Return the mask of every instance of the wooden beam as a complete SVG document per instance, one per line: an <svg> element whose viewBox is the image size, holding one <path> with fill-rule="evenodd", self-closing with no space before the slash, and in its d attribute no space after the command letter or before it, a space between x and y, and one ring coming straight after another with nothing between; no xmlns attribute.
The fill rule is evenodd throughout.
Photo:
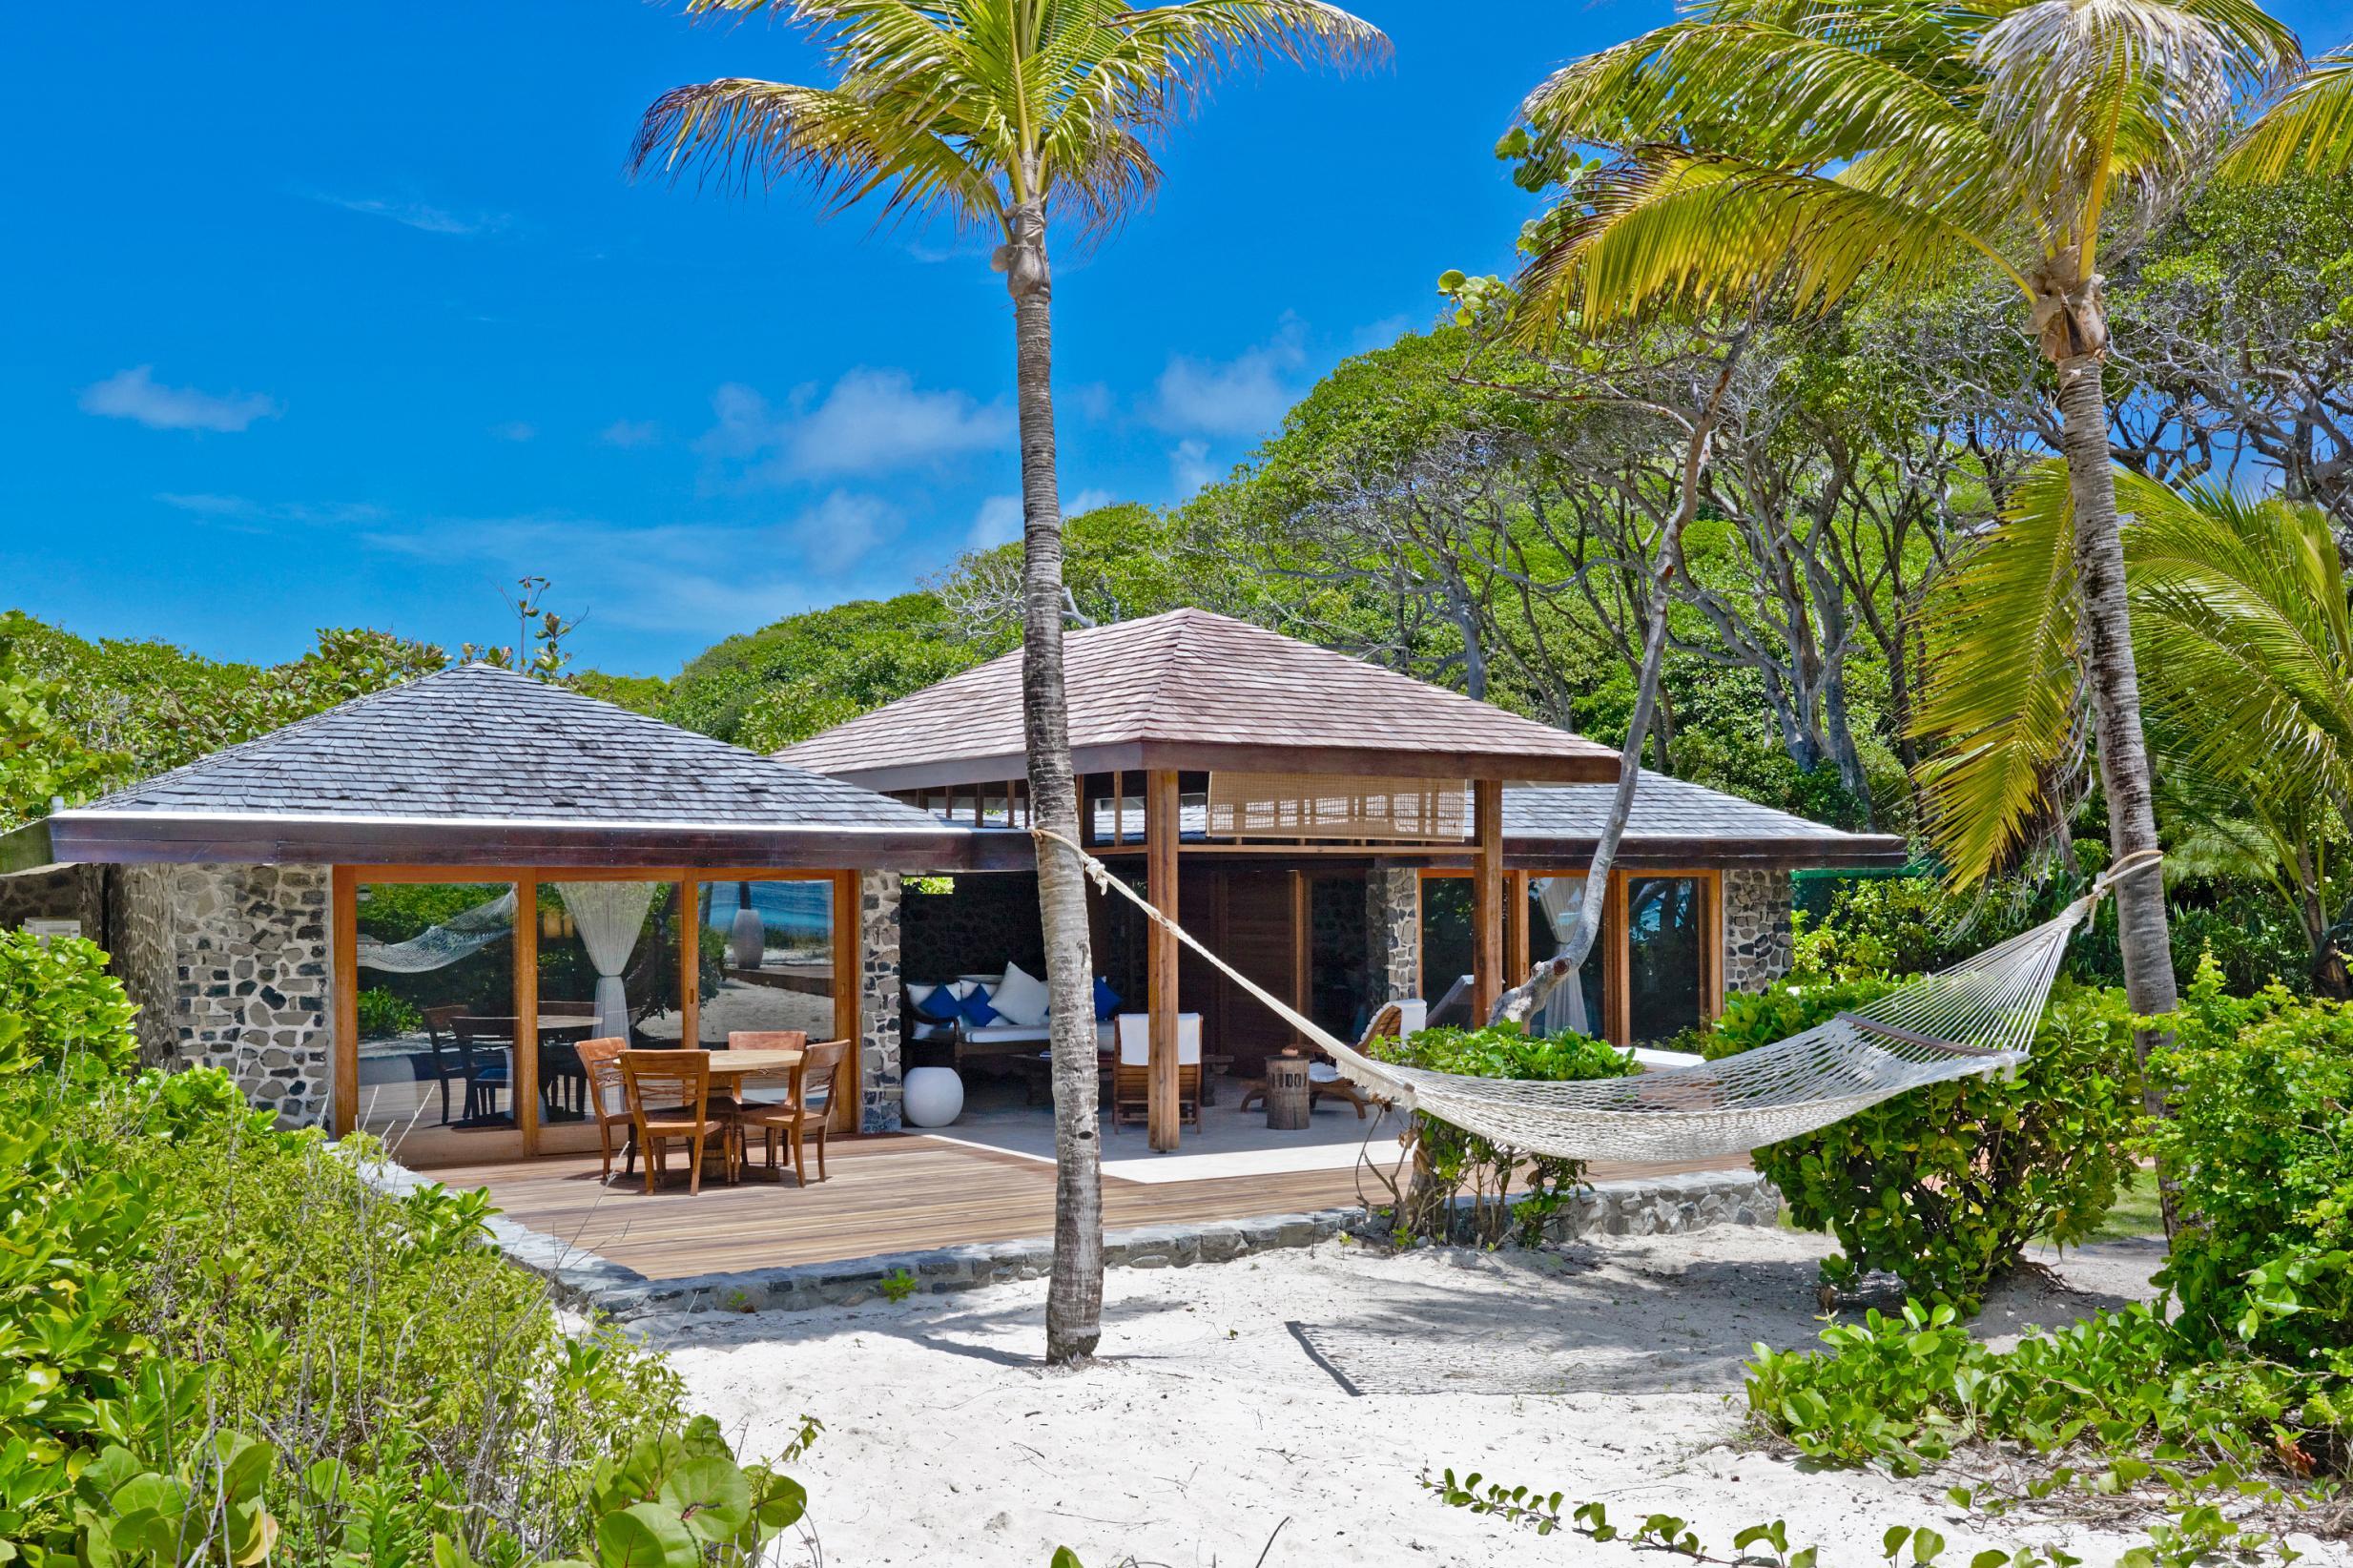
<svg viewBox="0 0 2353 1568"><path fill-rule="evenodd" d="M1292 975L1293 979L1291 1004L1296 1012L1311 1019L1312 905L1312 881L1305 871L1293 869L1290 873ZM1294 1030L1294 1042L1303 1048L1309 1043Z"/></svg>
<svg viewBox="0 0 2353 1568"><path fill-rule="evenodd" d="M1501 784L1498 779L1485 778L1474 780L1474 1025L1483 1025L1491 1016L1504 988L1503 904Z"/></svg>
<svg viewBox="0 0 2353 1568"><path fill-rule="evenodd" d="M526 1157L539 1153L539 1043L537 1032L538 936L537 881L527 876L516 883L512 984L515 1015L511 1095L513 1112Z"/></svg>
<svg viewBox="0 0 2353 1568"><path fill-rule="evenodd" d="M1507 929L1510 935L1510 956L1506 973L1510 984L1519 984L1527 979L1532 969L1532 918L1529 875L1523 871L1511 871L1505 878L1505 891L1508 903Z"/></svg>
<svg viewBox="0 0 2353 1568"><path fill-rule="evenodd" d="M835 875L832 900L832 944L835 1038L848 1041L852 1046L841 1063L833 1090L828 1124L831 1130L852 1134L860 1130L863 1104L862 886L859 873L845 871ZM896 994L885 1005L896 1003Z"/></svg>
<svg viewBox="0 0 2353 1568"><path fill-rule="evenodd" d="M1604 896L1607 899L1601 939L1606 944L1605 1030L1608 1041L1622 1047L1631 1044L1630 1007L1630 935L1628 929L1627 873L1612 870Z"/></svg>
<svg viewBox="0 0 2353 1568"><path fill-rule="evenodd" d="M700 881L691 874L678 883L679 900L677 909L679 969L678 980L681 1011L681 1044L691 1049L701 1044L699 1030L699 949L702 922L700 913Z"/></svg>
<svg viewBox="0 0 2353 1568"><path fill-rule="evenodd" d="M1149 1145L1155 1150L1173 1150L1178 1146L1181 1122L1178 1083L1178 943L1174 936L1155 921L1147 925L1148 1021L1147 1127ZM1147 774L1146 784L1146 832L1148 900L1170 920L1178 920L1178 858L1179 816L1178 775L1174 771L1159 770Z"/></svg>
<svg viewBox="0 0 2353 1568"><path fill-rule="evenodd" d="M332 1129L339 1138L350 1133L356 1124L359 1102L358 1063L358 998L356 908L357 878L352 867L339 865L333 868L331 878L332 958L331 962L333 1081Z"/></svg>

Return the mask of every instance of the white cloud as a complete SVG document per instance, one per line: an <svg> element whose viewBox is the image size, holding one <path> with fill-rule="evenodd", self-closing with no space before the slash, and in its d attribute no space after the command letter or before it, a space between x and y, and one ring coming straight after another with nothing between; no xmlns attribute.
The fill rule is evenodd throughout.
<svg viewBox="0 0 2353 1568"><path fill-rule="evenodd" d="M1351 336L1351 354L1360 354L1389 346L1414 325L1414 319L1402 314L1383 318L1358 327Z"/></svg>
<svg viewBox="0 0 2353 1568"><path fill-rule="evenodd" d="M606 444L627 449L652 445L660 440L659 424L651 421L640 422L619 419L601 431L599 438Z"/></svg>
<svg viewBox="0 0 2353 1568"><path fill-rule="evenodd" d="M280 415L282 408L274 399L257 394L214 395L192 388L164 386L153 379L153 366L144 364L121 371L83 390L78 404L85 412L103 417L132 419L151 428L241 432L258 420Z"/></svg>
<svg viewBox="0 0 2353 1568"><path fill-rule="evenodd" d="M380 521L386 515L382 507L364 503L340 503L259 502L247 497L218 494L161 492L154 498L161 504L197 516L250 524L281 523L309 526L350 526Z"/></svg>
<svg viewBox="0 0 2353 1568"><path fill-rule="evenodd" d="M1025 514L1022 499L1019 494L989 496L981 502L967 536L967 549L982 552L1022 539ZM1065 520L1114 504L1117 498L1111 491L1088 487L1063 499L1062 511Z"/></svg>
<svg viewBox="0 0 2353 1568"><path fill-rule="evenodd" d="M1114 411L1116 399L1112 389L1103 382L1088 382L1064 388L1057 394L1057 409L1071 408L1086 419L1097 421L1108 419Z"/></svg>
<svg viewBox="0 0 2353 1568"><path fill-rule="evenodd" d="M1168 454L1177 501L1187 499L1218 478L1217 473L1209 464L1207 444L1198 439L1188 439L1179 443Z"/></svg>
<svg viewBox="0 0 2353 1568"><path fill-rule="evenodd" d="M447 569L453 566L482 568L485 584L530 571L553 579L552 602L585 611L595 621L672 634L687 622L708 629L712 640L818 603L890 588L898 571L861 574L904 523L895 506L871 496L836 490L784 520L740 526L696 523L629 526L599 519L537 513L500 517L444 517L366 531L361 540L377 549ZM485 606L497 602L484 587Z"/></svg>
<svg viewBox="0 0 2353 1568"><path fill-rule="evenodd" d="M1021 539L1023 531L1024 510L1022 497L1016 494L992 496L983 500L976 515L967 538L967 548L976 551L985 551Z"/></svg>
<svg viewBox="0 0 2353 1568"><path fill-rule="evenodd" d="M486 215L464 216L424 203L370 197L353 197L319 192L304 192L306 198L356 214L384 218L421 232L452 237L470 236L503 228L508 220L506 215Z"/></svg>
<svg viewBox="0 0 2353 1568"><path fill-rule="evenodd" d="M1158 381L1153 422L1167 430L1248 437L1262 436L1275 427L1299 395L1290 379L1305 361L1304 329L1295 318L1286 318L1275 337L1227 361L1201 361L1187 356L1173 356Z"/></svg>
<svg viewBox="0 0 2353 1568"><path fill-rule="evenodd" d="M489 432L496 439L519 444L531 441L538 433L535 426L526 422L518 421L508 421L491 426Z"/></svg>
<svg viewBox="0 0 2353 1568"><path fill-rule="evenodd" d="M948 458L1011 445L1014 429L1013 412L1001 402L983 404L960 390L920 391L905 371L858 368L846 373L819 399L814 387L799 387L780 413L757 390L737 382L720 386L712 399L717 423L698 444L709 456L751 464L747 478L769 482L881 472L938 463Z"/></svg>

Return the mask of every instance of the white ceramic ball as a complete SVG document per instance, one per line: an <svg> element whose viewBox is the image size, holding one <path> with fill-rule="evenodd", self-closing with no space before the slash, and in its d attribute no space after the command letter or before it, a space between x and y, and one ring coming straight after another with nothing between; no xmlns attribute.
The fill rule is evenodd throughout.
<svg viewBox="0 0 2353 1568"><path fill-rule="evenodd" d="M952 1068L941 1066L918 1066L907 1071L902 1082L902 1115L906 1124L919 1127L942 1126L955 1123L964 1104L964 1087L959 1074Z"/></svg>

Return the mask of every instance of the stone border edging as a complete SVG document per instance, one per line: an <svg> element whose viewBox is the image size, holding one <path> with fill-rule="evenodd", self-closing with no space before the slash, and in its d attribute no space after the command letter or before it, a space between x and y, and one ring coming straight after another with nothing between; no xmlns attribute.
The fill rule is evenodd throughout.
<svg viewBox="0 0 2353 1568"><path fill-rule="evenodd" d="M559 1304L628 1320L681 1311L741 1310L784 1311L856 1305L883 1298L883 1280L902 1272L915 1280L918 1293L933 1294L1043 1276L1050 1271L1053 1248L1050 1237L877 1254L859 1258L655 1280L572 1244L500 1216L489 1222L493 1239L512 1263L545 1278ZM1679 1234L1721 1224L1773 1225L1781 1208L1781 1194L1757 1172L1697 1173L1600 1183L1580 1193L1546 1223L1546 1240L1561 1244L1592 1235ZM1194 1225L1142 1228L1104 1234L1104 1259L1107 1266L1147 1269L1220 1263L1263 1252L1310 1247L1344 1233L1371 1237L1381 1233L1362 1207L1351 1207ZM361 1178L387 1194L402 1195L431 1181L389 1161L361 1166Z"/></svg>

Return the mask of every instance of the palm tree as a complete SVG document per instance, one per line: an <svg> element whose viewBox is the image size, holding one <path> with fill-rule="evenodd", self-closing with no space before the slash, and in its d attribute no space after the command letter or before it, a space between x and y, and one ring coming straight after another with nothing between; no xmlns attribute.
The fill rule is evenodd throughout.
<svg viewBox="0 0 2353 1568"><path fill-rule="evenodd" d="M1965 266L1986 266L2016 287L2055 378L2074 510L2074 577L2082 606L2075 641L2089 682L2116 856L2156 848L2157 836L2120 554L2102 371L2109 337L2098 264L2102 248L2144 234L2213 163L2238 107L2301 65L2295 35L2246 0L1999 0L1974 7L1896 0L1704 0L1683 19L1561 69L1523 103L1523 183L1564 185L1563 198L1534 229L1520 286L1537 327L1576 315L1591 325L1669 299L1701 306L1784 289L1798 310L1821 310L1864 288L1890 294L1932 286ZM2176 1001L2161 885L2140 876L2116 890L2128 993L2137 1013L2170 1013Z"/></svg>
<svg viewBox="0 0 2353 1568"><path fill-rule="evenodd" d="M1150 197L1160 176L1151 146L1223 72L1267 59L1356 61L1383 55L1388 42L1375 28L1320 0L1192 0L1144 9L1097 0L690 0L690 13L746 13L773 8L806 27L825 54L835 85L821 89L736 77L674 89L646 112L630 156L632 172L658 165L674 178L692 169L730 187L801 176L834 211L877 197L884 214L942 217L1000 240L992 258L1012 297L1024 519L1023 712L1032 822L1075 845L1079 833L1063 687L1062 532L1051 384L1049 222L1084 246L1101 239ZM1037 874L1051 1006L1058 1164L1055 1261L1047 1306L1047 1358L1060 1363L1090 1354L1100 1337L1101 1207L1092 980L1084 877L1074 852L1041 839Z"/></svg>
<svg viewBox="0 0 2353 1568"><path fill-rule="evenodd" d="M2207 485L2181 491L2120 469L2114 482L2126 518L2119 539L2153 746L2163 765L2169 815L2272 884L2304 929L2316 986L2342 995L2346 974L2333 944L2343 846L2353 837L2353 605L2329 519L2320 508L2275 498L2253 502ZM2073 584L2074 486L2057 463L2034 468L2013 493L2005 520L1937 590L1931 608L1932 675L1919 722L1942 751L1922 780L1954 880L1978 881L2030 842L2081 750L2074 645L2080 629Z"/></svg>

